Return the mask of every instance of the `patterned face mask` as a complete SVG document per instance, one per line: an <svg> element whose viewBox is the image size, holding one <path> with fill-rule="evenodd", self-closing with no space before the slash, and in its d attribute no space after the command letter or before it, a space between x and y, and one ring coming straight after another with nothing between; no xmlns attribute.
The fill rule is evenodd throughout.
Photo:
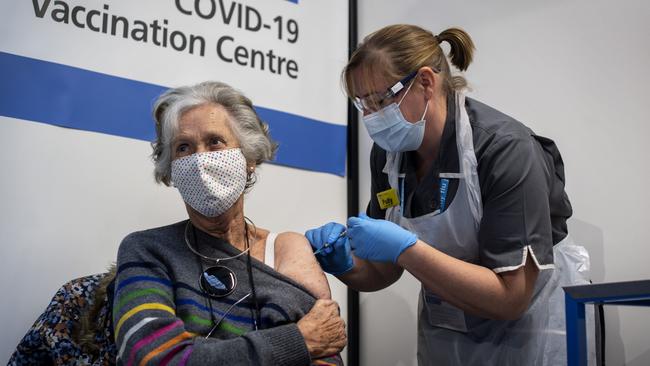
<svg viewBox="0 0 650 366"><path fill-rule="evenodd" d="M172 181L174 186L178 188L184 201L194 209L206 217L216 217L228 210L239 198L244 191L247 179L246 160L240 148L198 153L177 159L172 162Z"/></svg>

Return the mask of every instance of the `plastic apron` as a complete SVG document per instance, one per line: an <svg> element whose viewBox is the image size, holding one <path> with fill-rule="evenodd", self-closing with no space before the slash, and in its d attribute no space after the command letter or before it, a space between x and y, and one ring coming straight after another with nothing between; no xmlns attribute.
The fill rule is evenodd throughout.
<svg viewBox="0 0 650 366"><path fill-rule="evenodd" d="M438 298L422 288L420 294L418 324L418 365L566 365L566 346L564 296L562 286L587 283L589 258L585 249L572 243L568 236L554 247L554 269L540 270L530 306L520 319L513 321L490 320L470 315ZM390 207L385 218L417 234L420 239L446 254L468 262L478 264L479 256L478 230L482 216L482 204L471 128L465 106L465 96L461 93L456 94L456 140L459 156L460 173L441 173L440 178L459 179L458 190L449 207L441 213L437 211L415 218L404 218L401 206ZM399 173L401 153L387 153L387 161L383 171L388 174L390 186L398 191L403 202L403 174ZM590 365L596 354L590 352Z"/></svg>

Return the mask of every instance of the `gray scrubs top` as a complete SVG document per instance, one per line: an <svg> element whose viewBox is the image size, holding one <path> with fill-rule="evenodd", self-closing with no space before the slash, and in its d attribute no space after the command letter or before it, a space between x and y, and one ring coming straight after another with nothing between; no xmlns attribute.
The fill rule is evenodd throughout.
<svg viewBox="0 0 650 366"><path fill-rule="evenodd" d="M550 139L535 135L533 131L518 121L484 104L467 97L465 105L471 124L483 205L483 215L479 230L479 264L491 269L521 265L522 248L530 245L539 264L553 264L552 247L567 236L566 220L572 215L572 209L564 188L564 164L555 143ZM458 153L455 138L455 108L452 97L447 104L447 117L441 139L439 154L428 173L418 182L415 173L416 153L405 152L400 169L404 175L404 215L409 218L418 217L440 209L441 198L439 173L459 172ZM374 143L370 156L371 176L371 198L366 213L373 218L385 218L385 210L380 209L376 194L389 189L388 176L382 172L386 159L386 152ZM458 180L450 178L443 211L453 200L458 187Z"/></svg>

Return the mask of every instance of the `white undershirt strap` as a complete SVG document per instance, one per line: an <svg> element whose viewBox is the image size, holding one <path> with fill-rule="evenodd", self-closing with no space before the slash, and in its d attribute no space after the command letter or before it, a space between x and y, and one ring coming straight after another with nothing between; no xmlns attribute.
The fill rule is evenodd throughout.
<svg viewBox="0 0 650 366"><path fill-rule="evenodd" d="M448 173L439 173L439 178L455 179L459 179L463 178L463 174L461 173L454 173L450 172Z"/></svg>
<svg viewBox="0 0 650 366"><path fill-rule="evenodd" d="M274 263L275 243L278 234L276 233L269 233L266 240L265 250L264 263L268 266L274 269L275 269Z"/></svg>

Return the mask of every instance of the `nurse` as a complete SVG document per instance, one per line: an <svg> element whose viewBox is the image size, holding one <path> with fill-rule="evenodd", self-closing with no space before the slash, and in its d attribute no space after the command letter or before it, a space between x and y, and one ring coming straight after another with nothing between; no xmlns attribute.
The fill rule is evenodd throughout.
<svg viewBox="0 0 650 366"><path fill-rule="evenodd" d="M466 80L453 72L447 60L460 71L466 70L472 60L474 45L469 35L461 29L450 28L437 35L414 25L391 25L370 34L352 55L342 74L347 94L363 114L363 121L374 143L371 153L371 199L365 214L349 218L346 225L330 223L306 233L323 269L353 288L362 291L375 291L393 284L406 269L422 283L419 299L418 336L418 361L420 365L560 365L566 363L563 286L586 283L587 252L573 243L568 235L566 222L573 212L564 188L565 179L562 159L554 141L537 135L529 128L507 115L465 95ZM445 56L441 43L449 44L450 54Z"/></svg>

